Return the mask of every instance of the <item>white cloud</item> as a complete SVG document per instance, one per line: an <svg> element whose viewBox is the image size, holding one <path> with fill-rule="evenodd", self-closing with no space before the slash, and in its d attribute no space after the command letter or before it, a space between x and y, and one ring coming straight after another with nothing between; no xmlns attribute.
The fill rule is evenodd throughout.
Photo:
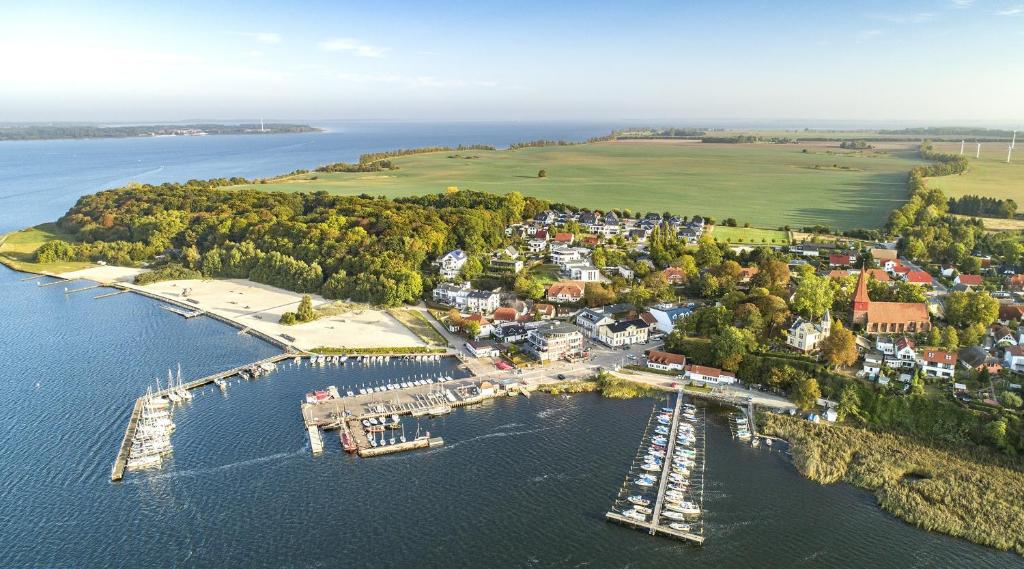
<svg viewBox="0 0 1024 569"><path fill-rule="evenodd" d="M1013 16L1021 14L1024 14L1024 4L1018 4L1002 10L996 11L994 15L1003 16Z"/></svg>
<svg viewBox="0 0 1024 569"><path fill-rule="evenodd" d="M953 7L958 8L964 8L971 7L974 3L975 0L951 0Z"/></svg>
<svg viewBox="0 0 1024 569"><path fill-rule="evenodd" d="M282 42L282 37L279 33L271 32L237 32L237 34L253 39L260 43L270 45L278 44Z"/></svg>
<svg viewBox="0 0 1024 569"><path fill-rule="evenodd" d="M354 38L335 38L319 42L318 46L322 50L332 52L348 52L361 57L379 58L383 57L387 49L366 44Z"/></svg>

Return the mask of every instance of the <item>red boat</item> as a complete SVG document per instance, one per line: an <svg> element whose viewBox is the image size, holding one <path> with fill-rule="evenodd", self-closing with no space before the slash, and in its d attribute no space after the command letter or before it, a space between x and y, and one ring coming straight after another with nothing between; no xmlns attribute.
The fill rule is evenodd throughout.
<svg viewBox="0 0 1024 569"><path fill-rule="evenodd" d="M341 436L341 442L343 447L346 452L351 453L357 452L358 448L353 438L348 431L342 429Z"/></svg>

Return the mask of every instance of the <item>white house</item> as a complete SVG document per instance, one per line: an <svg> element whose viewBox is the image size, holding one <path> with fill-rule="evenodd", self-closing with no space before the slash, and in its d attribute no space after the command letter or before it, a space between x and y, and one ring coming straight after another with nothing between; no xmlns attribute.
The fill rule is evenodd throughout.
<svg viewBox="0 0 1024 569"><path fill-rule="evenodd" d="M619 275L628 281L632 281L635 275L633 270L627 267L621 265L614 268L613 270L617 271Z"/></svg>
<svg viewBox="0 0 1024 569"><path fill-rule="evenodd" d="M820 342L830 334L832 321L829 311L827 309L825 313L818 322L797 318L789 328L786 341L788 345L804 352L810 352L816 350Z"/></svg>
<svg viewBox="0 0 1024 569"><path fill-rule="evenodd" d="M895 354L895 343L892 337L881 335L876 337L875 345L875 349L883 354L891 356Z"/></svg>
<svg viewBox="0 0 1024 569"><path fill-rule="evenodd" d="M585 264L573 264L567 266L570 279L586 282L595 282L600 280L600 271L595 267Z"/></svg>
<svg viewBox="0 0 1024 569"><path fill-rule="evenodd" d="M1024 346L1008 346L1004 353L1004 367L1016 373L1024 373Z"/></svg>
<svg viewBox="0 0 1024 569"><path fill-rule="evenodd" d="M953 378L957 359L956 353L937 350L932 348L926 348L922 352L919 358L921 368L925 375L949 379Z"/></svg>
<svg viewBox="0 0 1024 569"><path fill-rule="evenodd" d="M490 291L472 291L466 296L465 311L483 314L489 314L494 312L500 305L500 294Z"/></svg>
<svg viewBox="0 0 1024 569"><path fill-rule="evenodd" d="M576 323L585 337L589 338L593 338L597 337L597 331L599 327L614 322L614 320L611 316L606 314L600 309L596 309L586 308L578 313L576 317Z"/></svg>
<svg viewBox="0 0 1024 569"><path fill-rule="evenodd" d="M568 246L552 247L549 254L553 263L561 265L567 265L580 262L585 259L585 255L590 250Z"/></svg>
<svg viewBox="0 0 1024 569"><path fill-rule="evenodd" d="M535 254L544 252L547 248L547 241L543 239L532 239L527 242L529 252Z"/></svg>
<svg viewBox="0 0 1024 569"><path fill-rule="evenodd" d="M714 384L732 384L736 382L736 378L732 373L723 371L717 368L697 365L687 365L685 376L688 380Z"/></svg>
<svg viewBox="0 0 1024 569"><path fill-rule="evenodd" d="M655 350L651 350L647 355L647 367L653 369L664 371L683 371L686 366L686 357L681 354L676 354Z"/></svg>
<svg viewBox="0 0 1024 569"><path fill-rule="evenodd" d="M440 258L434 263L439 269L440 274L444 279L449 280L456 278L468 259L466 252L460 249L457 249L449 252Z"/></svg>
<svg viewBox="0 0 1024 569"><path fill-rule="evenodd" d="M894 346L893 353L885 357L885 364L894 369L913 369L917 364L917 354L915 348L915 344L910 338L903 336L894 342Z"/></svg>
<svg viewBox="0 0 1024 569"><path fill-rule="evenodd" d="M433 300L440 303L458 308L462 308L466 305L466 300L471 290L470 284L467 282L458 284L452 283L441 283L433 290L432 295Z"/></svg>
<svg viewBox="0 0 1024 569"><path fill-rule="evenodd" d="M650 330L647 324L642 320L638 318L624 320L603 325L597 328L597 337L599 341L611 347L626 346L644 342L648 340Z"/></svg>
<svg viewBox="0 0 1024 569"><path fill-rule="evenodd" d="M466 350L476 358L493 357L497 357L499 354L497 347L493 344L489 342L474 341L470 341L465 343Z"/></svg>
<svg viewBox="0 0 1024 569"><path fill-rule="evenodd" d="M661 332L667 334L672 332L677 320L684 318L693 312L694 307L690 305L686 306L658 305L649 309L650 314L656 319L655 327Z"/></svg>
<svg viewBox="0 0 1024 569"><path fill-rule="evenodd" d="M884 354L877 352L873 352L865 355L863 367L863 371L868 378L874 378L879 376L884 360Z"/></svg>

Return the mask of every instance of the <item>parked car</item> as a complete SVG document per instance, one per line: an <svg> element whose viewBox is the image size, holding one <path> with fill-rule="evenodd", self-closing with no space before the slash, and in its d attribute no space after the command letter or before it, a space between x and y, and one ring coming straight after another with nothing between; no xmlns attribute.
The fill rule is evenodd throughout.
<svg viewBox="0 0 1024 569"><path fill-rule="evenodd" d="M561 380L565 380L566 378L566 376L565 375L560 373L560 374L557 375L557 379Z"/></svg>

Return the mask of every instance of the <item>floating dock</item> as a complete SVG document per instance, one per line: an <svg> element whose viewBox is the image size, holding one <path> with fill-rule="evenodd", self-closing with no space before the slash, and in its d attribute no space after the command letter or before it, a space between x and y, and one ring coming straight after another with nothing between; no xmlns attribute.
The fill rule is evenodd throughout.
<svg viewBox="0 0 1024 569"><path fill-rule="evenodd" d="M319 428L314 425L308 425L307 428L309 436L312 452L315 455L323 452L323 440Z"/></svg>
<svg viewBox="0 0 1024 569"><path fill-rule="evenodd" d="M700 545L704 543L703 526L702 522L684 522L691 526L691 531L681 531L660 522L664 510L666 498L675 452L683 402L683 394L678 391L673 412L658 488L649 521L632 518L615 511L606 512L605 516L606 520L616 522L645 531L652 535L662 535L684 540ZM690 477L691 485L687 490L692 500L698 504L703 516L704 451L706 443L703 425L694 428L696 443L694 465ZM627 476L624 486L619 495L621 499L629 494L630 475ZM650 429L644 432L644 444L646 447ZM693 531L693 524L699 524L697 531ZM656 408L651 419L659 413ZM643 455L643 446L637 456Z"/></svg>
<svg viewBox="0 0 1024 569"><path fill-rule="evenodd" d="M139 397L136 401L132 412L120 447L112 469L111 476L111 481L118 481L122 479L124 474L125 469L141 413L143 405L143 398Z"/></svg>
<svg viewBox="0 0 1024 569"><path fill-rule="evenodd" d="M165 310L179 315L187 319L190 319L204 314L204 312L200 310L189 310L176 306L167 304L163 304L159 306Z"/></svg>

